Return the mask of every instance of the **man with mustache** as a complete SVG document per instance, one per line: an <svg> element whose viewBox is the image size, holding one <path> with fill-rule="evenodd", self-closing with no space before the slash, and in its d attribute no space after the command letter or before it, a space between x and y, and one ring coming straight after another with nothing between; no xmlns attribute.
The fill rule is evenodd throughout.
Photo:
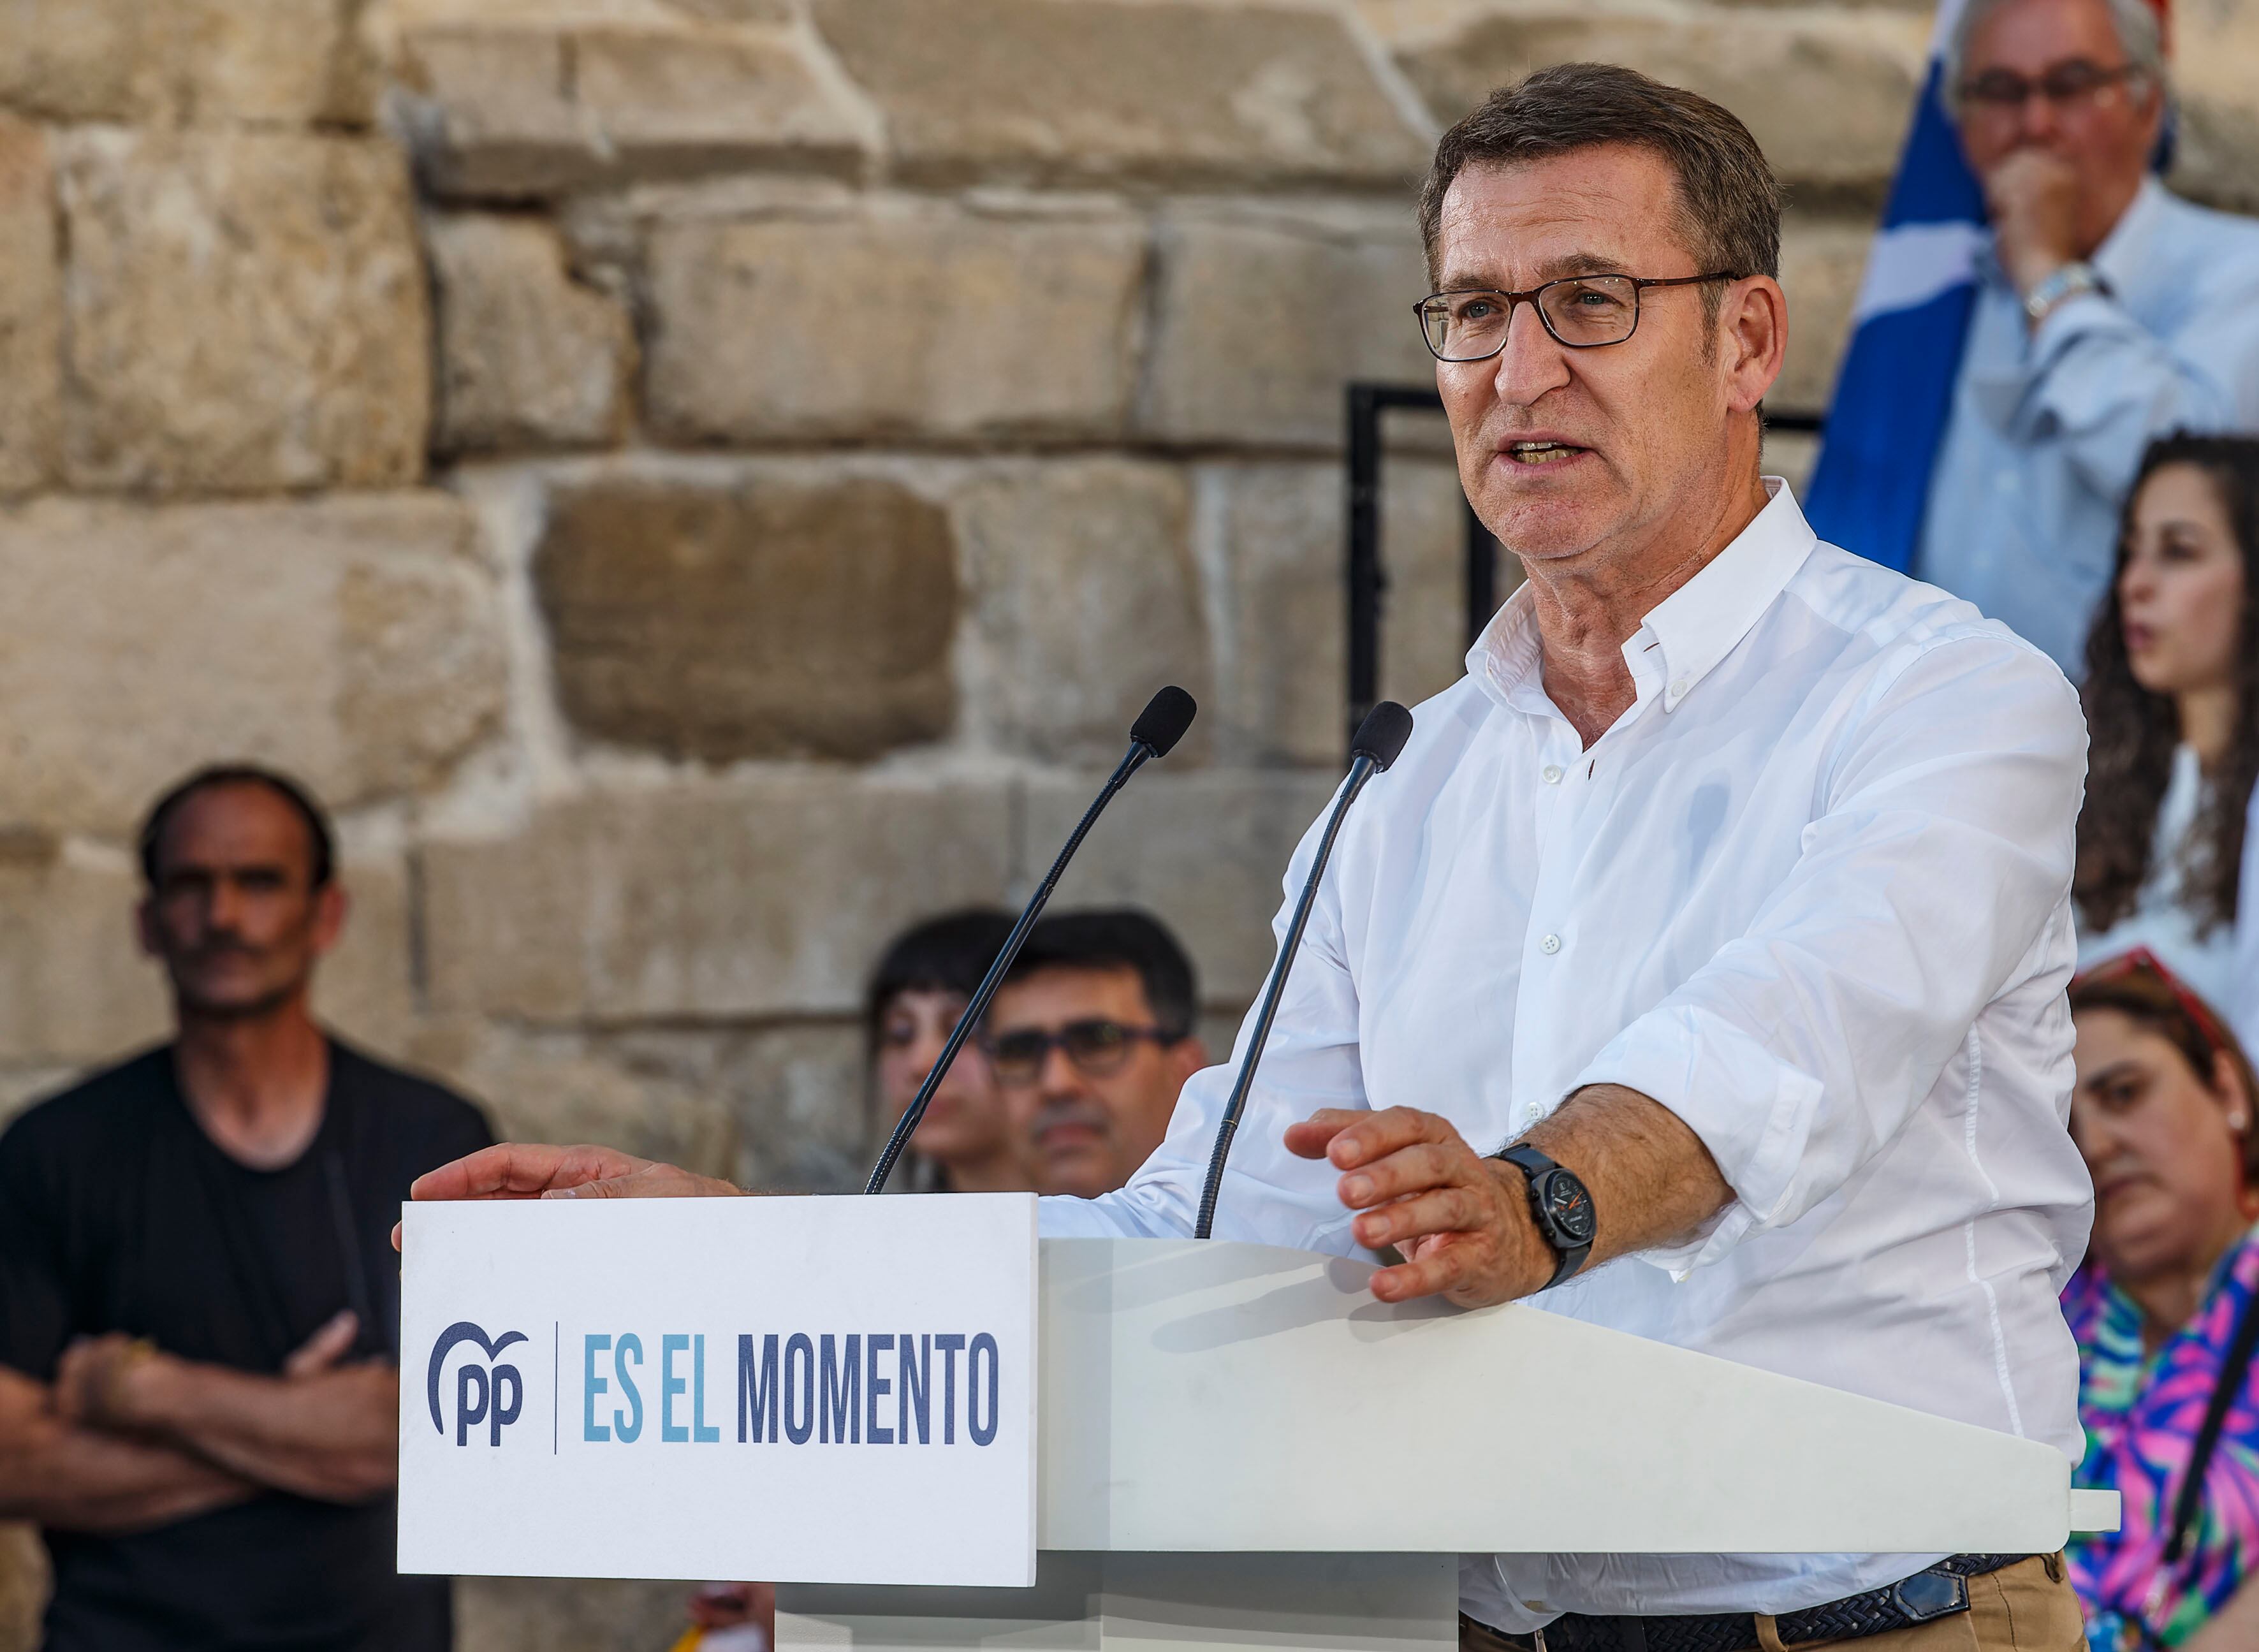
<svg viewBox="0 0 2259 1652"><path fill-rule="evenodd" d="M1161 1143L1184 1082L1208 1063L1204 1046L1194 1029L1197 999L1191 961L1166 928L1142 911L1124 909L1063 913L1037 923L988 1012L983 1041L1008 1112L1029 1144L1038 1193L1092 1198L1121 1187Z"/></svg>
<svg viewBox="0 0 2259 1652"><path fill-rule="evenodd" d="M0 1517L37 1521L54 1563L45 1652L159 1652L175 1648L287 1646L310 1652L443 1652L452 1639L447 1581L395 1574L398 1279L387 1235L398 1203L418 1172L492 1141L476 1108L432 1083L380 1065L324 1032L308 1002L317 963L337 943L347 914L329 823L304 790L278 773L239 765L194 774L155 805L139 841L147 892L136 914L141 943L170 977L178 1036L32 1109L0 1137Z"/></svg>

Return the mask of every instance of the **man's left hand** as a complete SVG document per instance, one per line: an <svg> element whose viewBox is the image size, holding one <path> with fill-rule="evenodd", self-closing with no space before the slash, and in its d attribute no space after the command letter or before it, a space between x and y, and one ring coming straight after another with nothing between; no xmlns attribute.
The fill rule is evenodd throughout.
<svg viewBox="0 0 2259 1652"><path fill-rule="evenodd" d="M1356 1240L1369 1250L1394 1245L1408 1260L1375 1273L1370 1284L1375 1297L1391 1302L1437 1293L1463 1307L1479 1307L1516 1299L1546 1285L1556 1262L1529 1216L1526 1180L1516 1167L1479 1156L1446 1119L1412 1108L1395 1107L1379 1112L1322 1108L1284 1134L1288 1150L1305 1158L1324 1158L1343 1172L1337 1188L1343 1205L1359 1212L1351 1227Z"/></svg>

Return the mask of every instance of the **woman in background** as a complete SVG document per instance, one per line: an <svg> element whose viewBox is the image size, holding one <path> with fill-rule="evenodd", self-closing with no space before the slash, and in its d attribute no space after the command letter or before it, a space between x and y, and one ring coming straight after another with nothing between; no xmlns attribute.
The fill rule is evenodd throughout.
<svg viewBox="0 0 2259 1652"><path fill-rule="evenodd" d="M2164 1648L2222 1652L2259 1646L2259 1591L2248 1582L2259 1567L2259 1392L2252 1385L2252 1343L2259 1338L2259 1251L2255 1074L2241 1046L2209 1007L2145 950L2086 971L2069 988L2077 1036L2070 1129L2096 1185L2096 1221L2087 1257L2063 1294L2065 1314L2080 1354L2078 1409L2088 1443L2074 1484L2120 1492L2123 1521L2118 1533L2075 1536L2065 1553L2095 1652Z"/></svg>
<svg viewBox="0 0 2259 1652"><path fill-rule="evenodd" d="M882 1141L909 1105L938 1057L953 1027L1010 931L1013 921L1000 910L968 909L923 921L897 936L881 955L866 993L865 1026L870 1056L875 1134ZM889 1186L916 1192L1016 1192L1031 1188L1024 1147L1014 1134L983 1050L968 1039L930 1102Z"/></svg>
<svg viewBox="0 0 2259 1652"><path fill-rule="evenodd" d="M2115 580L2090 634L2084 699L2090 732L2090 774L2078 829L2075 884L2082 965L2143 944L2212 1004L2235 1005L2234 936L2247 809L2259 769L2259 439L2175 434L2149 448L2126 508Z"/></svg>

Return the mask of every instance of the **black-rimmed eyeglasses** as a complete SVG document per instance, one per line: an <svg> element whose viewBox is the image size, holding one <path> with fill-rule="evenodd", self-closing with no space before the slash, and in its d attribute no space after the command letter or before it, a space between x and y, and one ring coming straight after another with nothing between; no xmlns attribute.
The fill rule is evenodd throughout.
<svg viewBox="0 0 2259 1652"><path fill-rule="evenodd" d="M1427 345L1438 360L1457 363L1479 361L1497 355L1505 347L1513 310L1521 303L1532 303L1549 335L1567 348L1592 348L1625 342L1637 329L1642 290L1739 279L1729 273L1716 273L1686 277L1641 278L1614 273L1563 277L1524 291L1479 289L1436 292L1415 306Z"/></svg>
<svg viewBox="0 0 2259 1652"><path fill-rule="evenodd" d="M982 1043L997 1080L1008 1085L1031 1084L1037 1079L1052 1048L1062 1050L1078 1070L1091 1077L1105 1077L1121 1070L1139 1042L1149 1040L1162 1044L1175 1043L1181 1036L1158 1027L1132 1027L1103 1017L1071 1022L1056 1031L1037 1029L1015 1029L984 1037Z"/></svg>

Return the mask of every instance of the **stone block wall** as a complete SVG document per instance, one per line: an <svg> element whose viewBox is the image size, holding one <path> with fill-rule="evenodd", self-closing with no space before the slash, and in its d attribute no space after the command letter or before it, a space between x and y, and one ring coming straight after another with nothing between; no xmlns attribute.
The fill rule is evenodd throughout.
<svg viewBox="0 0 2259 1652"><path fill-rule="evenodd" d="M130 943L132 826L158 787L197 761L251 756L298 770L340 811L354 914L322 999L343 1030L476 1092L510 1134L595 1138L780 1187L851 1186L868 1147L854 1014L863 970L894 929L940 906L1024 894L1155 685L1180 681L1204 707L1186 746L1129 793L1093 839L1061 899L1145 901L1181 929L1197 956L1217 1043L1260 981L1285 857L1329 790L1343 740L1342 384L1429 374L1408 310L1424 288L1408 197L1435 133L1493 84L1548 61L1612 57L1714 94L1749 118L1794 194L1785 256L1794 332L1778 407L1822 406L1930 26L1920 0L43 0L0 2L0 1113L163 1031L163 997ZM1458 491L1435 419L1395 415L1387 476L1386 690L1410 701L1450 681L1461 652ZM2259 35L2236 0L2178 0L2186 101L2185 188L2222 203L2259 207ZM676 1587L467 1585L466 1648L661 1648L673 1638ZM19 1647L34 1580L18 1534L0 1533L0 1647Z"/></svg>

